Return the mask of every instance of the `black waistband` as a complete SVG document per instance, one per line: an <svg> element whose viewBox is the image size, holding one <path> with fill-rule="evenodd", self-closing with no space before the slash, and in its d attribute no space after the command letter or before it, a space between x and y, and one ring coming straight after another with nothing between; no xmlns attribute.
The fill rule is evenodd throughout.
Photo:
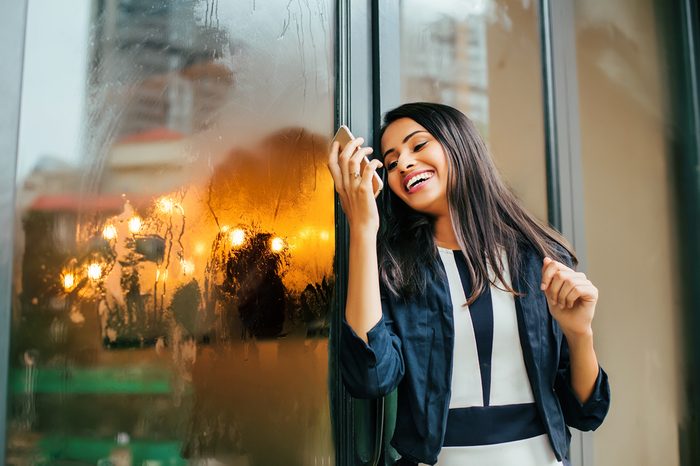
<svg viewBox="0 0 700 466"><path fill-rule="evenodd" d="M539 416L535 403L496 406L456 408L449 410L446 433L443 446L470 446L495 444L525 439L544 434L546 430Z"/></svg>

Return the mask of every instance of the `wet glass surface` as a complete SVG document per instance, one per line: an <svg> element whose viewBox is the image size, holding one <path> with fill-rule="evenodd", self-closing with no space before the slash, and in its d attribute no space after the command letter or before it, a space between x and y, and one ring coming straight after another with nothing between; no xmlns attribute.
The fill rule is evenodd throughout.
<svg viewBox="0 0 700 466"><path fill-rule="evenodd" d="M325 167L328 141L333 129L333 1L116 0L81 2L72 10L45 0L29 1L18 167L7 464L217 465L329 465L333 464L327 381L328 312L333 284L334 222L332 181Z"/></svg>
<svg viewBox="0 0 700 466"><path fill-rule="evenodd" d="M440 102L458 108L474 121L487 143L499 169L508 183L529 210L542 220L547 220L546 176L540 45L537 4L530 0L477 0L471 1L449 0L404 0L400 3L401 23L401 102L418 101Z"/></svg>

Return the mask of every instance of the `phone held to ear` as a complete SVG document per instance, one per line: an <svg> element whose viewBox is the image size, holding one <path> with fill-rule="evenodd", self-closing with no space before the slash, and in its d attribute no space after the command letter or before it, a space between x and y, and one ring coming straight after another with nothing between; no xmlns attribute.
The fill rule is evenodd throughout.
<svg viewBox="0 0 700 466"><path fill-rule="evenodd" d="M341 152L345 145L354 139L354 137L347 126L341 125L337 131L331 142L331 146L334 140L339 142L339 149ZM377 197L379 193L383 188L383 183L380 176L375 172L372 179L374 196ZM365 166L370 163L369 159L365 156L361 159L361 173L364 172Z"/></svg>

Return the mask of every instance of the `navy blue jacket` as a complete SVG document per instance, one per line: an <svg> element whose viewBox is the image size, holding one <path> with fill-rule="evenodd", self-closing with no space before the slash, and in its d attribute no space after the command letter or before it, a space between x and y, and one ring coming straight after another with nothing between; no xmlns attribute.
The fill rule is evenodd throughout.
<svg viewBox="0 0 700 466"><path fill-rule="evenodd" d="M382 289L382 318L367 334L368 344L361 340L343 317L340 347L341 372L344 383L351 395L357 398L377 398L387 395L398 386L396 427L391 443L400 454L410 461L435 464L444 439L450 399L454 334L452 301L445 275L429 273L428 285L426 294L405 300L396 298ZM523 251L523 266L512 274L515 289L526 294L515 299L520 338L526 369L537 407L557 459L567 458L571 435L567 425L585 431L596 429L602 422L609 408L610 390L606 373L600 368L593 392L585 403L580 403L572 388L568 346L560 327L549 312L545 296L540 289L542 260L533 249Z"/></svg>

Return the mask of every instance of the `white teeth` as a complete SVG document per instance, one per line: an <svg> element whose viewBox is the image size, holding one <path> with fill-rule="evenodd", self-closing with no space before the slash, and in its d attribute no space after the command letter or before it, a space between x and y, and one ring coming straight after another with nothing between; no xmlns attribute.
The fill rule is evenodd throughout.
<svg viewBox="0 0 700 466"><path fill-rule="evenodd" d="M432 172L425 172L418 174L411 178L410 178L406 184L407 189L409 189L409 190L419 182L430 178L434 175L433 174Z"/></svg>

